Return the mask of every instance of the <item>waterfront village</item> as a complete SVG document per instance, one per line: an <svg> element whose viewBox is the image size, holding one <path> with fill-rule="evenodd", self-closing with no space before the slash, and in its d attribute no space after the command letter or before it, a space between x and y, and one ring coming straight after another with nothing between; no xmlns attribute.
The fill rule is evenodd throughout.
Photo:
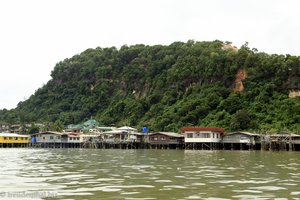
<svg viewBox="0 0 300 200"><path fill-rule="evenodd" d="M141 131L129 126L117 127L101 126L95 119L91 119L81 124L73 125L68 125L62 132L52 131L46 131L30 134L20 134L20 129L16 126L10 126L0 125L0 148L15 148L19 147L28 148L81 148L110 149L114 148L121 149L177 149L200 150L273 150L296 151L300 151L300 135L295 133L285 132L279 132L275 134L260 134L241 131L226 133L223 128L209 127L183 127L177 132L149 132L145 126Z"/></svg>

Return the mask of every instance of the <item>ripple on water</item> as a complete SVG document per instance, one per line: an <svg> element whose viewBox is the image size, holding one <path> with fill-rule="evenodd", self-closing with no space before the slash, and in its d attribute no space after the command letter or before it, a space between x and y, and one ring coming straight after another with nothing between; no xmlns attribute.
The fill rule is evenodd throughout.
<svg viewBox="0 0 300 200"><path fill-rule="evenodd" d="M107 186L105 187L116 188L123 188L121 189L130 188L153 188L156 186L150 185L119 185L115 186L116 185L112 186Z"/></svg>
<svg viewBox="0 0 300 200"><path fill-rule="evenodd" d="M127 200L151 200L156 199L158 198L124 198Z"/></svg>
<svg viewBox="0 0 300 200"><path fill-rule="evenodd" d="M299 184L295 183L282 183L282 185L289 186L297 186Z"/></svg>
<svg viewBox="0 0 300 200"><path fill-rule="evenodd" d="M195 182L196 183L192 183L191 186L202 186L207 185L205 183L201 183Z"/></svg>
<svg viewBox="0 0 300 200"><path fill-rule="evenodd" d="M243 195L239 195L233 196L231 197L241 199L245 199L249 200L247 199L260 200L264 200L272 198L274 198L274 195L269 194L267 195L254 195L247 194Z"/></svg>
<svg viewBox="0 0 300 200"><path fill-rule="evenodd" d="M201 196L195 195L190 195L192 196L185 197L185 199L201 199Z"/></svg>
<svg viewBox="0 0 300 200"><path fill-rule="evenodd" d="M141 192L121 192L121 194L125 195L129 195L138 194Z"/></svg>
<svg viewBox="0 0 300 200"><path fill-rule="evenodd" d="M119 150L95 151L86 150L82 151L74 150L32 150L27 152L17 149L4 154L0 164L0 191L56 191L60 199L86 199L109 198L118 197L122 199L165 199L169 197L180 199L222 199L220 197L235 199L275 199L279 197L287 197L287 199L298 198L300 194L298 187L300 175L295 169L300 166L297 155L293 161L280 160L279 154L272 154L272 158L267 159L258 152L242 159L240 152L202 152L194 151L192 155L183 154L179 151L129 151ZM284 164L276 167L276 163Z"/></svg>
<svg viewBox="0 0 300 200"><path fill-rule="evenodd" d="M300 195L300 191L293 191L295 192L291 192L291 195Z"/></svg>
<svg viewBox="0 0 300 200"><path fill-rule="evenodd" d="M287 190L287 188L276 186L260 186L256 187L248 187L251 189L257 190L268 191L272 191L283 190Z"/></svg>
<svg viewBox="0 0 300 200"><path fill-rule="evenodd" d="M170 180L155 180L155 182L166 183L173 182Z"/></svg>
<svg viewBox="0 0 300 200"><path fill-rule="evenodd" d="M186 178L186 176L173 176L176 178Z"/></svg>
<svg viewBox="0 0 300 200"><path fill-rule="evenodd" d="M274 182L276 181L275 179L267 180L247 180L243 179L241 180L225 180L215 181L215 183L229 184L230 183L246 184L262 184Z"/></svg>
<svg viewBox="0 0 300 200"><path fill-rule="evenodd" d="M99 181L124 181L124 179L114 178L99 178L95 180Z"/></svg>
<svg viewBox="0 0 300 200"><path fill-rule="evenodd" d="M118 192L123 190L124 189L131 189L148 188L154 188L154 186L150 185L107 185L99 187L85 188L79 188L81 189L72 190L72 192L77 193L75 192L82 191L94 191L111 192Z"/></svg>
<svg viewBox="0 0 300 200"><path fill-rule="evenodd" d="M162 187L166 188L177 189L186 189L186 187L185 186L177 185L169 185L165 186Z"/></svg>
<svg viewBox="0 0 300 200"><path fill-rule="evenodd" d="M75 196L73 195L82 196L88 196L89 194L89 196L93 195L93 193L85 192L76 192L78 193L70 192L59 192L58 195L61 196Z"/></svg>
<svg viewBox="0 0 300 200"><path fill-rule="evenodd" d="M254 190L233 190L233 192L242 193L252 193L259 194L264 193L262 191Z"/></svg>
<svg viewBox="0 0 300 200"><path fill-rule="evenodd" d="M155 167L151 165L123 165L120 167L126 168L139 169L143 169L148 168L155 169Z"/></svg>

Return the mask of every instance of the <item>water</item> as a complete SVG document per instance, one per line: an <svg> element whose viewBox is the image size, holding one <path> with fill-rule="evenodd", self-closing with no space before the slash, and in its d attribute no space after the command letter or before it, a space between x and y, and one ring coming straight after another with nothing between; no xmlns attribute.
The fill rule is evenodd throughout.
<svg viewBox="0 0 300 200"><path fill-rule="evenodd" d="M271 152L249 151L203 151L181 150L110 150L88 149L0 149L0 199L85 199L177 199L300 199L300 167L299 152Z"/></svg>

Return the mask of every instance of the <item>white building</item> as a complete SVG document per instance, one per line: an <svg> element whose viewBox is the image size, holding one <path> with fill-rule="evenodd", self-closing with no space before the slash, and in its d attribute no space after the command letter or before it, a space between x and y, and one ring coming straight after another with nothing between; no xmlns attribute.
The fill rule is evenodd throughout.
<svg viewBox="0 0 300 200"><path fill-rule="evenodd" d="M92 141L98 138L100 136L96 134L92 134L74 133L63 133L50 131L46 131L46 132L37 133L32 135L35 139L33 140L37 143L83 143L88 141Z"/></svg>
<svg viewBox="0 0 300 200"><path fill-rule="evenodd" d="M103 141L108 142L136 142L141 141L141 136L142 138L143 134L137 132L137 129L128 126L125 126L109 131L107 131L101 133Z"/></svg>
<svg viewBox="0 0 300 200"><path fill-rule="evenodd" d="M204 127L185 127L181 129L181 131L184 135L184 139L185 143L220 143L222 139L222 136L224 132L224 129L222 128Z"/></svg>
<svg viewBox="0 0 300 200"><path fill-rule="evenodd" d="M51 131L47 131L45 132L37 133L32 135L32 137L35 137L35 142L40 143L62 143L67 142L68 138L67 134L65 133L55 132Z"/></svg>

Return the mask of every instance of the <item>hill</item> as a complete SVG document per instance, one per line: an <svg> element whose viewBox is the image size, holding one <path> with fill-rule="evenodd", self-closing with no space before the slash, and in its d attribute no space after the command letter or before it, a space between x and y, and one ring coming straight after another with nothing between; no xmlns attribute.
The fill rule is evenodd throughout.
<svg viewBox="0 0 300 200"><path fill-rule="evenodd" d="M153 130L177 131L182 126L198 125L223 127L229 130L258 130L262 132L276 130L291 130L300 131L300 98L289 98L289 91L297 92L300 88L300 57L288 55L271 55L249 48L246 43L240 49L230 48L221 41L205 42L188 41L187 43L175 42L167 46L160 45L150 46L140 45L105 48L88 49L80 54L56 64L51 74L52 79L46 84L35 92L28 100L19 103L15 110L0 110L0 121L29 123L34 122L59 122L65 124L77 123L86 120L92 116L103 124L112 125L148 126Z"/></svg>

